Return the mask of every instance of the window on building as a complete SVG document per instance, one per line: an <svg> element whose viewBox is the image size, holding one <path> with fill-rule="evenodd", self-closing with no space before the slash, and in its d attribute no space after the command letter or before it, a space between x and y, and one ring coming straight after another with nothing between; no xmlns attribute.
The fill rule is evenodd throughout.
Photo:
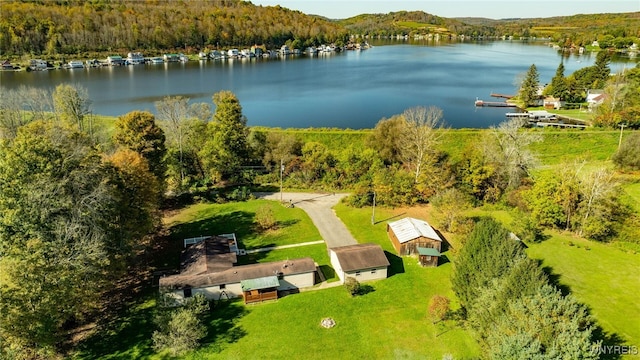
<svg viewBox="0 0 640 360"><path fill-rule="evenodd" d="M221 284L219 287L220 290L222 290L226 288L226 284Z"/></svg>
<svg viewBox="0 0 640 360"><path fill-rule="evenodd" d="M371 272L371 274L375 274L376 273L376 269L372 269Z"/></svg>
<svg viewBox="0 0 640 360"><path fill-rule="evenodd" d="M361 274L361 272L360 271L356 271L355 275L358 276L362 275Z"/></svg>
<svg viewBox="0 0 640 360"><path fill-rule="evenodd" d="M192 296L192 290L189 286L189 288L184 288L183 291L184 298L188 298Z"/></svg>

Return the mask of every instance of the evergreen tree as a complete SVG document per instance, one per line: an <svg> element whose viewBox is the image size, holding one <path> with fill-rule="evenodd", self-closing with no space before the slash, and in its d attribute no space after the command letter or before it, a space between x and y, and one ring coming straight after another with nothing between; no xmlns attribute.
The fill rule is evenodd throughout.
<svg viewBox="0 0 640 360"><path fill-rule="evenodd" d="M592 319L589 315L585 306L579 303L571 296L564 296L551 285L545 285L532 295L522 297L509 304L506 311L497 319L495 327L488 333L487 342L490 359L596 359L600 356L592 349L599 344L594 339Z"/></svg>
<svg viewBox="0 0 640 360"><path fill-rule="evenodd" d="M527 72L523 81L520 88L518 96L523 103L526 107L533 104L534 100L538 98L539 78L539 74L535 64L532 64Z"/></svg>
<svg viewBox="0 0 640 360"><path fill-rule="evenodd" d="M565 68L563 63L561 62L558 67L554 76L552 79L550 86L551 89L550 94L555 97L565 101L569 98L570 94L569 93L569 89L568 84L564 75Z"/></svg>
<svg viewBox="0 0 640 360"><path fill-rule="evenodd" d="M452 280L453 288L464 307L469 311L473 308L474 303L482 288L487 286L494 279L505 275L511 268L515 259L524 256L524 252L520 243L511 239L508 231L492 218L486 218L477 223L469 235L456 260Z"/></svg>

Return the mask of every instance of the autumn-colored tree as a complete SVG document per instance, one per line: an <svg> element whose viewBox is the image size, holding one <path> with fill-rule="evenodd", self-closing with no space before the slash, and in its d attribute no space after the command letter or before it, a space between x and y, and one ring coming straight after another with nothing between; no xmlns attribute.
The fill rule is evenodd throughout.
<svg viewBox="0 0 640 360"><path fill-rule="evenodd" d="M164 131L156 124L154 115L148 112L138 111L133 111L123 116L119 117L115 124L115 133L113 137L115 143L120 146L130 149L138 153L147 160L150 171L158 178L158 183L163 189L166 170L165 157L166 152Z"/></svg>
<svg viewBox="0 0 640 360"><path fill-rule="evenodd" d="M147 160L135 151L126 148L122 148L106 158L106 163L114 167L111 181L117 188L117 198L118 202L115 232L116 244L116 251L126 255L132 245L131 241L141 239L152 231L159 223L159 191L158 180L150 171Z"/></svg>

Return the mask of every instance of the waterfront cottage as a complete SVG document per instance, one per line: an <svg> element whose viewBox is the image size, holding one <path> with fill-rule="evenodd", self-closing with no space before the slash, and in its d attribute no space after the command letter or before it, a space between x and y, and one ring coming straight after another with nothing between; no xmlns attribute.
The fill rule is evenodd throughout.
<svg viewBox="0 0 640 360"><path fill-rule="evenodd" d="M360 244L337 247L329 249L330 261L342 283L343 283L347 277L352 277L360 282L364 281L382 279L387 278L387 269L390 264L383 250L379 245L367 243L368 244Z"/></svg>
<svg viewBox="0 0 640 360"><path fill-rule="evenodd" d="M560 98L556 98L552 96L547 96L544 100L543 105L545 108L552 109L559 109L563 107L564 105L564 101L560 101L562 100Z"/></svg>
<svg viewBox="0 0 640 360"><path fill-rule="evenodd" d="M400 255L419 255L418 247L436 249L439 253L441 250L442 239L439 235L426 221L408 217L397 221L388 223L387 230L388 236L396 251Z"/></svg>

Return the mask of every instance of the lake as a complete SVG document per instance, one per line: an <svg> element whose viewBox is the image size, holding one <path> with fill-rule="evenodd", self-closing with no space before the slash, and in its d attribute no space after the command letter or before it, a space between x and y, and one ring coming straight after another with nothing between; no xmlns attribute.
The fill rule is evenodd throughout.
<svg viewBox="0 0 640 360"><path fill-rule="evenodd" d="M190 98L192 102L205 102L212 105L212 95L221 90L231 90L239 98L249 126L297 127L373 128L378 121L416 106L436 106L442 109L446 125L453 128L484 128L503 122L505 113L514 109L474 107L475 99L492 100L490 93L514 94L516 90L515 80L535 64L540 74L540 84L549 83L561 61L565 64L565 77L580 68L593 65L596 57L595 53L565 55L541 43L532 44L513 41L473 42L377 45L368 50L337 53L327 56L302 56L279 59L251 59L158 64L82 69L66 69L37 72L0 72L0 83L3 89L24 85L52 89L61 83L79 84L88 90L94 113L116 116L135 110L155 111L154 103L166 96L182 96ZM628 59L618 59L611 64L612 72L620 71L623 66L636 66Z"/></svg>

